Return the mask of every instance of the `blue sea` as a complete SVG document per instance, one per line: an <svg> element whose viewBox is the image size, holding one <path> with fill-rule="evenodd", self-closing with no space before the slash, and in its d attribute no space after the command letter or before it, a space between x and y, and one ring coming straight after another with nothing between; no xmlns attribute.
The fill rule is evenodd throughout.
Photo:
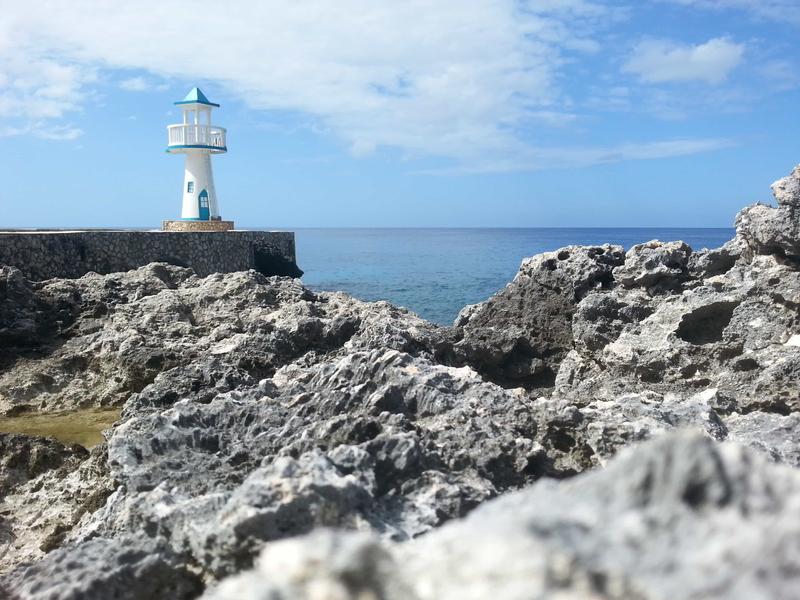
<svg viewBox="0 0 800 600"><path fill-rule="evenodd" d="M296 229L297 264L305 271L303 282L312 289L323 291L343 291L363 300L385 300L407 308L430 321L449 325L463 306L483 301L513 279L523 258L569 245L621 244L626 248L653 239L666 241L683 240L695 249L718 247L733 237L734 230L729 228L708 229L692 228L562 228L476 229Z"/></svg>

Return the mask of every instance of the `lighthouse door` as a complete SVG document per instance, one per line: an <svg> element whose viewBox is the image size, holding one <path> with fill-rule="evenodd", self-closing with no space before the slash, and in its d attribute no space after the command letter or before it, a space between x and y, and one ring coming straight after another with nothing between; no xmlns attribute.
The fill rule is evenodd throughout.
<svg viewBox="0 0 800 600"><path fill-rule="evenodd" d="M199 204L199 220L210 220L209 199L207 190L203 189L200 193L198 198Z"/></svg>

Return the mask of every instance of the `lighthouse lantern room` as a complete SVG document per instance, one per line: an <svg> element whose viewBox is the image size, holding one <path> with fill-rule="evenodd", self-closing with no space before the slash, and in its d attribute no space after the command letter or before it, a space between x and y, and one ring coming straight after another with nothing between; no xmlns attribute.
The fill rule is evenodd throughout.
<svg viewBox="0 0 800 600"><path fill-rule="evenodd" d="M182 123L168 126L168 145L165 152L185 155L185 170L182 197L181 221L165 221L162 229L174 231L195 231L226 230L233 229L233 222L221 220L211 164L211 155L227 152L225 128L212 125L211 113L213 109L220 106L208 100L199 88L194 87L184 99L174 103L182 109Z"/></svg>

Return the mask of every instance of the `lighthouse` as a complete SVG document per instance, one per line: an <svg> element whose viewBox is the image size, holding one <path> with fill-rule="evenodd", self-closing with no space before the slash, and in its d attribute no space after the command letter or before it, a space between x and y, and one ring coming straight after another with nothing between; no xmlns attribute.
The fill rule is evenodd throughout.
<svg viewBox="0 0 800 600"><path fill-rule="evenodd" d="M168 125L168 140L167 153L185 155L185 168L182 192L182 208L180 221L164 221L163 230L176 231L223 231L233 229L233 222L221 219L211 163L211 154L227 153L226 129L212 125L211 116L212 110L221 106L210 101L200 89L195 87L180 101L173 103L181 108L183 123Z"/></svg>

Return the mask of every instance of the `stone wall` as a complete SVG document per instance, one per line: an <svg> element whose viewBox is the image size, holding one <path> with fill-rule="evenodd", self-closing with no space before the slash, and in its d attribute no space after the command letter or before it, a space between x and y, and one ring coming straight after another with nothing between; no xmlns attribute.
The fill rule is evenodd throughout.
<svg viewBox="0 0 800 600"><path fill-rule="evenodd" d="M57 277L75 278L91 271L103 274L130 270L152 262L164 262L191 268L201 277L217 272L231 272L255 269L267 275L286 275L298 277L302 274L296 264L294 232L256 231L199 232L125 231L0 231L0 263L15 266L31 279L41 280Z"/></svg>

